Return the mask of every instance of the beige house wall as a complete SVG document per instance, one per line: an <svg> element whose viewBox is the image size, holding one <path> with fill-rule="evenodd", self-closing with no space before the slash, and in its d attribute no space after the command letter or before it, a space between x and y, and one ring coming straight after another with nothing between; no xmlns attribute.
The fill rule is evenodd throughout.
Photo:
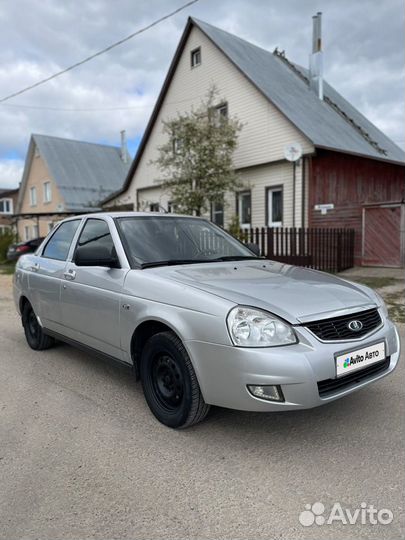
<svg viewBox="0 0 405 540"><path fill-rule="evenodd" d="M22 195L21 208L19 213L23 214L32 213L60 212L64 206L64 201L54 180L51 176L43 159L38 153L34 153L31 163L24 192ZM52 225L61 219L56 216L45 217L29 219L18 219L18 234L21 241L47 235ZM51 202L44 202L44 182L51 182ZM37 202L35 206L31 206L30 191L32 187L36 187L37 198Z"/></svg>

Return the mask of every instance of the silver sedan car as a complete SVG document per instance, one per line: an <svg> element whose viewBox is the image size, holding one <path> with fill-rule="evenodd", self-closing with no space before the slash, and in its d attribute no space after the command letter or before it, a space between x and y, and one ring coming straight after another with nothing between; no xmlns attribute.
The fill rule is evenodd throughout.
<svg viewBox="0 0 405 540"><path fill-rule="evenodd" d="M315 407L345 396L392 372L400 357L399 337L381 298L369 288L324 273L260 258L253 247L244 245L205 219L169 214L116 212L85 215L64 220L48 235L35 254L22 255L17 264L14 280L14 296L29 346L36 351L48 348L58 339L132 366L142 385L147 403L158 420L172 428L184 428L205 419L211 405L249 411L283 411Z"/></svg>

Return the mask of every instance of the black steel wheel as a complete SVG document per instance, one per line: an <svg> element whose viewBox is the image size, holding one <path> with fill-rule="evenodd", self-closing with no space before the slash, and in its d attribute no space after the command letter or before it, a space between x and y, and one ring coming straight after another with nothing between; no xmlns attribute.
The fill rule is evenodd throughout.
<svg viewBox="0 0 405 540"><path fill-rule="evenodd" d="M42 350L50 348L54 343L54 339L44 333L42 328L38 321L37 317L30 303L27 301L24 306L22 312L22 322L27 342L30 347L34 350Z"/></svg>
<svg viewBox="0 0 405 540"><path fill-rule="evenodd" d="M146 400L152 412L159 421L172 428L184 428L196 424L205 418L208 413L210 406L205 403L190 359L180 339L173 332L162 332L151 337L146 344L142 353L140 368L140 374Z"/></svg>

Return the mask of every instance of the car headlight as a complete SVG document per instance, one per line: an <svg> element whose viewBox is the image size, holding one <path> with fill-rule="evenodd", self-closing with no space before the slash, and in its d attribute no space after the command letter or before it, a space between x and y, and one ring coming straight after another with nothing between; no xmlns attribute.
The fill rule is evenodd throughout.
<svg viewBox="0 0 405 540"><path fill-rule="evenodd" d="M227 318L227 323L229 334L234 345L242 347L268 347L292 344L298 342L292 326L271 314L261 310L243 306L237 306L230 311Z"/></svg>

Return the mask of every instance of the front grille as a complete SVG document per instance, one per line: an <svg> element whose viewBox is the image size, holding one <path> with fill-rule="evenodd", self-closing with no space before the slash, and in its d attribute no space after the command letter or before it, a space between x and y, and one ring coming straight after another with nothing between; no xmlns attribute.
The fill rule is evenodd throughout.
<svg viewBox="0 0 405 540"><path fill-rule="evenodd" d="M363 336L378 327L381 323L381 318L377 309L371 309L369 310L342 316L311 322L305 325L306 327L320 339L326 341L331 341L349 339L355 339ZM348 325L352 321L360 321L363 325L360 331L354 331L350 329Z"/></svg>
<svg viewBox="0 0 405 540"><path fill-rule="evenodd" d="M364 380L388 369L390 362L390 357L387 357L386 359L370 366L344 376L340 378L323 380L317 383L320 397L324 397L346 388L352 385L358 384Z"/></svg>

